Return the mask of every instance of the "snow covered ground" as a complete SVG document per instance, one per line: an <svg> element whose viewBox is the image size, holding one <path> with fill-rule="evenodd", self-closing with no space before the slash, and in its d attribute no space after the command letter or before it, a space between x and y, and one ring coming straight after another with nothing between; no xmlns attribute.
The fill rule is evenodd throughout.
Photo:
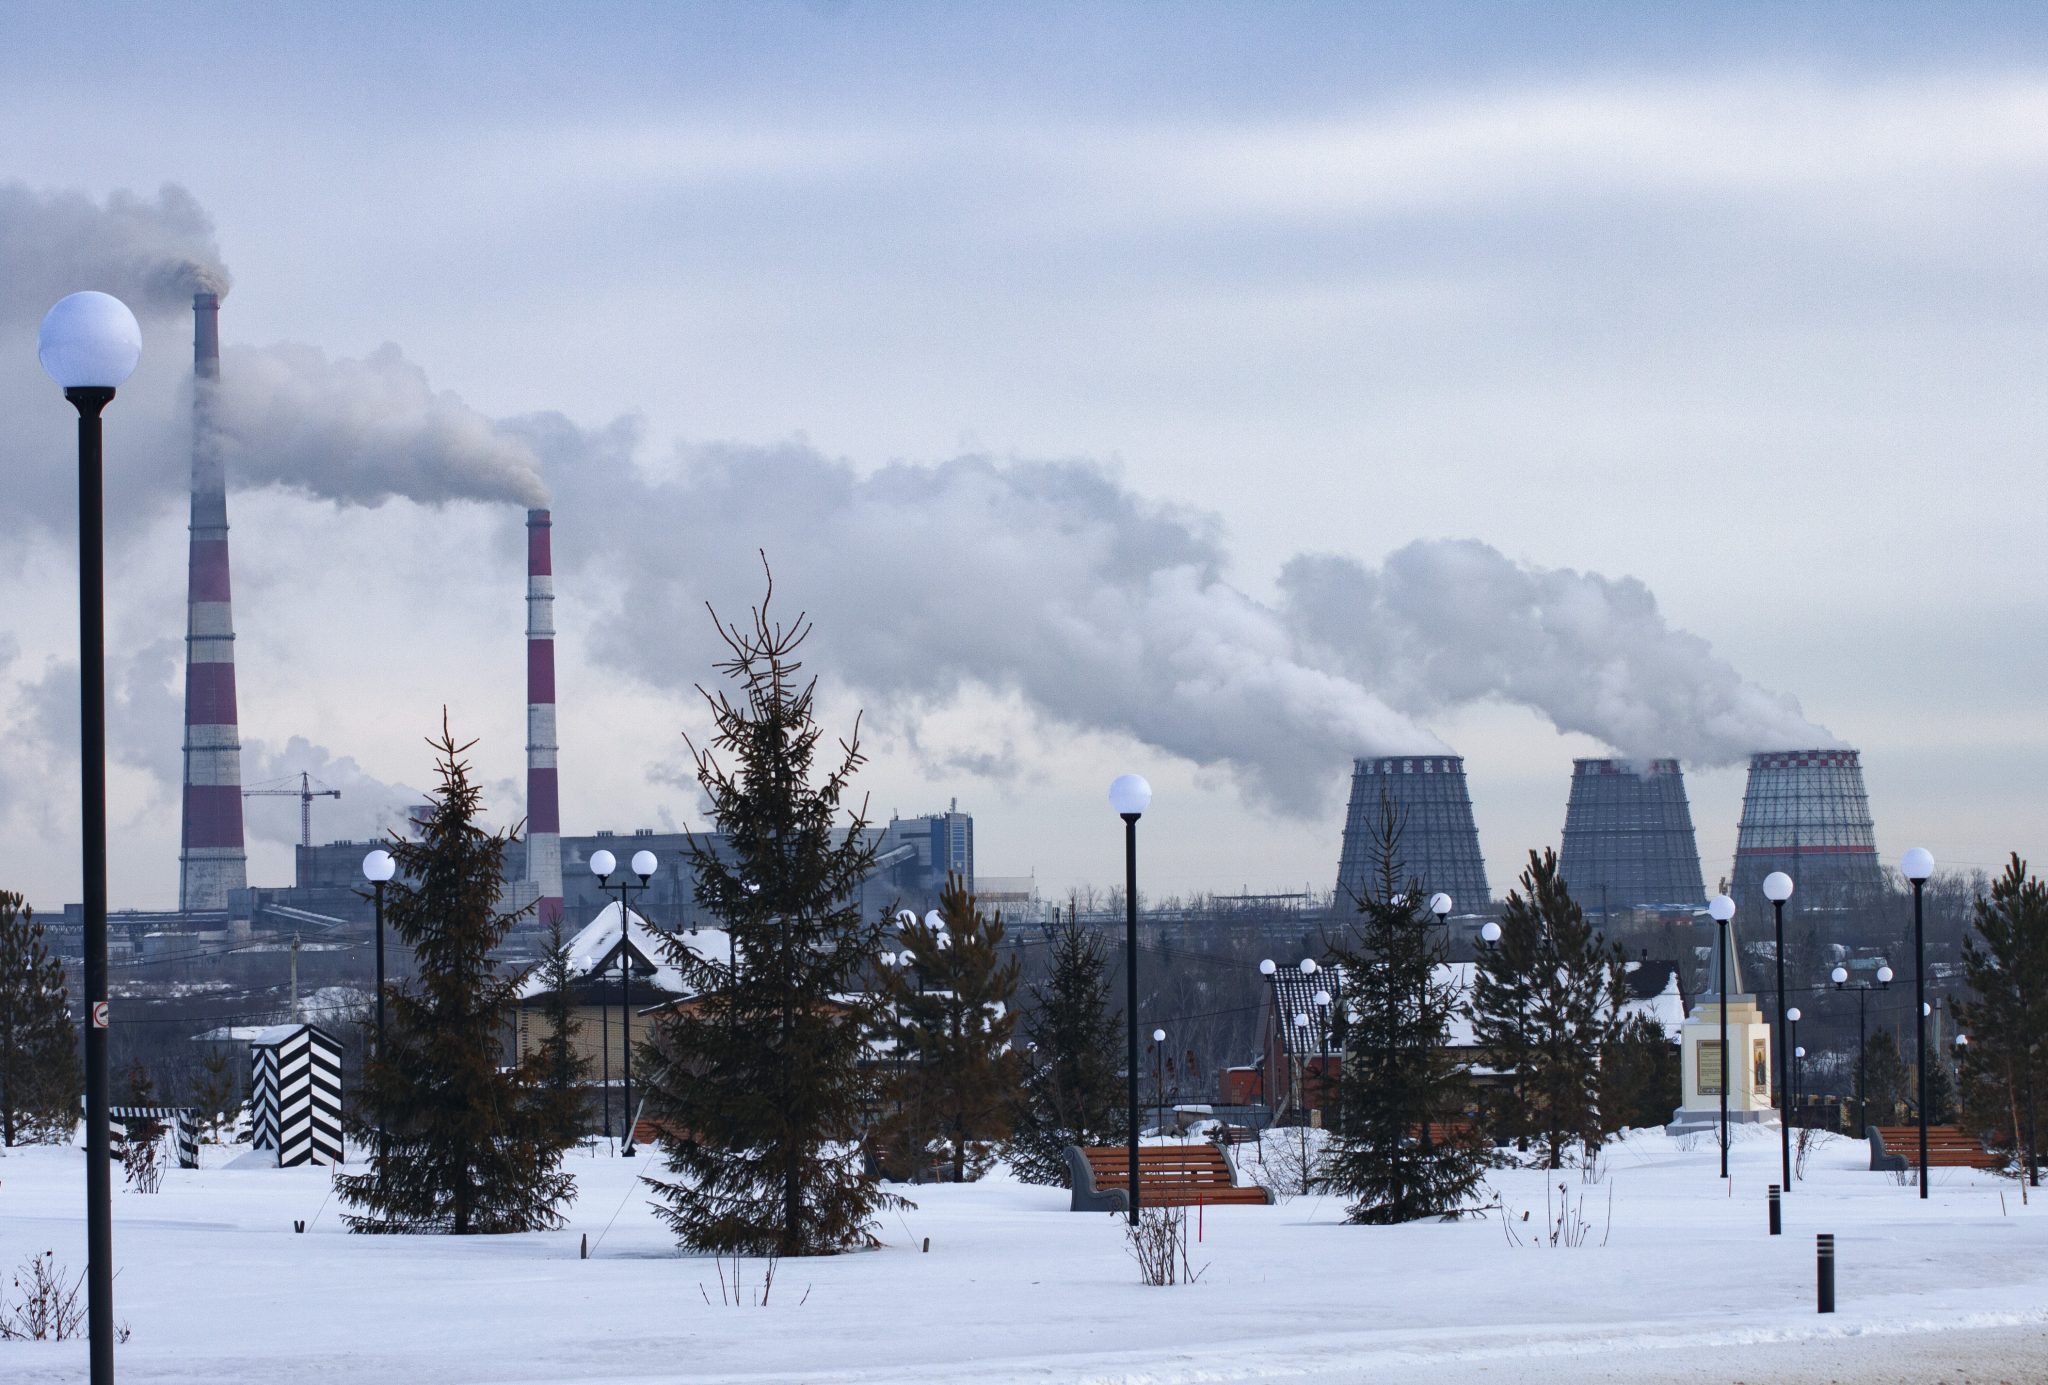
<svg viewBox="0 0 2048 1385"><path fill-rule="evenodd" d="M1778 1176L1775 1134L1747 1131L1736 1148L1731 1190L1718 1181L1714 1145L1640 1133L1610 1149L1597 1184L1571 1169L1560 1180L1591 1226L1586 1246L1537 1245L1559 1175L1515 1169L1492 1176L1524 1245L1511 1245L1498 1213L1467 1221L1372 1229L1343 1225L1339 1201L1314 1197L1204 1212L1194 1286L1144 1288L1113 1218L1067 1213L1065 1193L1006 1181L913 1190L919 1209L886 1219L881 1251L781 1265L768 1306L724 1306L713 1261L678 1255L632 1180L649 1159L574 1158L581 1194L564 1231L506 1238L361 1237L344 1232L325 1170L172 1169L157 1196L115 1192L116 1314L134 1334L116 1353L123 1384L247 1382L874 1382L2039 1381L2048 1378L2048 1208L1984 1173L1938 1170L1931 1202L1865 1166L1865 1146L1842 1140L1822 1150L1786 1203L1787 1235L1766 1236L1765 1185ZM75 1269L83 1265L83 1159L75 1149L30 1149L0 1157L0 1271L47 1247ZM0 1343L0 1381L82 1380L84 1351L69 1344ZM1814 1313L1814 1232L1838 1236L1840 1312ZM739 1273L758 1294L763 1266L746 1261Z"/></svg>

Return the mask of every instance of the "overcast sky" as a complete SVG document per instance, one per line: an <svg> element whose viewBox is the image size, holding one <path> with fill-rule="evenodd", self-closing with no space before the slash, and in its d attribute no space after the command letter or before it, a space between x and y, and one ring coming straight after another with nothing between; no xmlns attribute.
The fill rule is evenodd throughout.
<svg viewBox="0 0 2048 1385"><path fill-rule="evenodd" d="M814 611L829 721L865 708L875 811L971 810L983 874L1036 873L1047 892L1119 878L1121 839L1102 793L1115 772L1142 770L1158 792L1145 828L1147 890L1329 888L1351 752L1448 746L1465 755L1495 891L1529 848L1557 843L1574 755L1685 754L1707 880L1728 872L1747 752L1799 739L1861 748L1884 857L1916 843L1965 868L2048 846L2041 381L2048 190L2048 15L2032 6L905 5L180 7L0 4L0 583L0 882L50 909L76 897L75 580L69 412L34 364L34 320L56 293L119 281L100 231L133 222L217 253L235 279L221 316L242 452L230 501L245 782L307 768L345 793L314 805L316 836L365 835L431 774L422 742L446 703L506 822L523 812L523 498L543 487L557 510L563 813L567 830L701 824L680 751L712 653L702 601L736 610L758 590L757 546L778 569L778 601ZM145 364L108 415L115 904L175 902L190 317L142 304ZM251 883L288 883L296 803L252 804Z"/></svg>

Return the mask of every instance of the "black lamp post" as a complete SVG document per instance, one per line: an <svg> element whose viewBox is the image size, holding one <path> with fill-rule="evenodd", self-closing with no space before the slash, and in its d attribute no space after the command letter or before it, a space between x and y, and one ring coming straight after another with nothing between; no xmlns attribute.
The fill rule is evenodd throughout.
<svg viewBox="0 0 2048 1385"><path fill-rule="evenodd" d="M1719 1107L1720 1178L1729 1178L1729 1090L1733 1068L1728 1042L1728 949L1730 945L1730 923L1737 907L1729 896L1722 893L1709 902L1709 913L1718 926L1717 969L1716 985L1718 1006L1720 1072L1718 1081Z"/></svg>
<svg viewBox="0 0 2048 1385"><path fill-rule="evenodd" d="M1775 922L1776 1009L1777 1015L1776 1044L1773 1061L1777 1099L1780 1110L1782 1192L1789 1193L1791 1187L1790 1112L1784 1060L1788 1051L1785 979L1784 905L1794 891L1794 882L1785 872L1771 872L1762 883L1763 892L1773 903Z"/></svg>
<svg viewBox="0 0 2048 1385"><path fill-rule="evenodd" d="M1916 1061L1917 1083L1919 1174L1918 1197L1925 1201L1929 1195L1928 1148L1928 1059L1926 1033L1927 1005L1925 995L1926 964L1923 931L1923 909L1924 887L1934 868L1934 859L1927 850L1915 847L1905 852L1901 861L1901 873L1912 883L1914 908Z"/></svg>
<svg viewBox="0 0 2048 1385"><path fill-rule="evenodd" d="M386 983L383 911L385 885L396 873L395 858L386 850L378 849L366 854L361 870L373 889L376 1015L375 1024L375 1055L381 1060L385 1041L386 1013L385 987ZM378 1173L381 1181L388 1161L388 1136L380 1119L378 1129Z"/></svg>
<svg viewBox="0 0 2048 1385"><path fill-rule="evenodd" d="M1849 974L1845 966L1837 966L1831 972L1830 977L1837 991L1854 991L1858 996L1858 1078L1857 1087L1858 1121L1861 1132L1867 1134L1869 1126L1867 1109L1866 1012L1867 994L1873 990L1887 990L1894 974L1889 965L1883 965L1876 972L1876 983L1859 982L1852 986L1848 982Z"/></svg>
<svg viewBox="0 0 2048 1385"><path fill-rule="evenodd" d="M1126 885L1127 1058L1129 1223L1137 1224L1140 1202L1139 1177L1139 1045L1137 1007L1137 884L1136 857L1137 823L1150 802L1151 789L1144 777L1129 773L1118 776L1109 787L1109 803L1125 823Z"/></svg>
<svg viewBox="0 0 2048 1385"><path fill-rule="evenodd" d="M1788 1032L1787 1068L1786 1077L1789 1089L1786 1118L1790 1119L1798 1111L1800 1094L1800 1073L1798 1060L1803 1058L1804 1050L1797 1042L1797 1026L1802 1017L1802 1011L1797 1007L1791 1007L1786 1012Z"/></svg>
<svg viewBox="0 0 2048 1385"><path fill-rule="evenodd" d="M82 291L60 300L42 320L38 338L39 361L78 413L79 547L79 621L81 713L81 849L84 937L88 1251L87 1308L90 1385L112 1385L114 1332L112 1286L107 941L103 481L101 413L140 361L141 337L135 317L121 301L103 293Z"/></svg>
<svg viewBox="0 0 2048 1385"><path fill-rule="evenodd" d="M384 1042L386 1017L385 986L386 981L383 913L385 884L394 877L396 870L395 858L386 850L378 849L366 854L362 864L363 875L373 886L375 930L376 1052L381 1057Z"/></svg>
<svg viewBox="0 0 2048 1385"><path fill-rule="evenodd" d="M637 885L623 878L613 885L609 879L616 869L616 859L610 851L601 849L591 854L590 867L601 891L617 893L620 910L620 929L619 953L622 989L622 1112L623 1132L621 1157L634 1157L630 1064L631 1026L630 983L632 950L630 931L631 914L628 903L629 893L644 892L657 868L657 859L651 851L638 851L632 859L631 870L638 879Z"/></svg>
<svg viewBox="0 0 2048 1385"><path fill-rule="evenodd" d="M1164 1028L1155 1028L1152 1035L1155 1073L1155 1133L1164 1134L1164 1101L1165 1091L1163 1077L1164 1051L1163 1047L1166 1036Z"/></svg>

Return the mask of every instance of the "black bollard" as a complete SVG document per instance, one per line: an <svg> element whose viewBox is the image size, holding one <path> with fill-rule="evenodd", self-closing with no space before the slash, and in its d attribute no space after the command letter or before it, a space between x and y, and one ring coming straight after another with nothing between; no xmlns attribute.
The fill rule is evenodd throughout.
<svg viewBox="0 0 2048 1385"><path fill-rule="evenodd" d="M1835 1254L1834 1235L1820 1232L1817 1236L1817 1288L1819 1313L1833 1313L1835 1309Z"/></svg>
<svg viewBox="0 0 2048 1385"><path fill-rule="evenodd" d="M1776 1237L1782 1233L1781 1187L1775 1184L1768 1187L1768 1212L1769 1234Z"/></svg>

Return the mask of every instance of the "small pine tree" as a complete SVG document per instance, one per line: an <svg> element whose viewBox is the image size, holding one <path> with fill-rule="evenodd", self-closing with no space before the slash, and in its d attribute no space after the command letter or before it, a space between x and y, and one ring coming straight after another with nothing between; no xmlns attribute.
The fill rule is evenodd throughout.
<svg viewBox="0 0 2048 1385"><path fill-rule="evenodd" d="M953 1182L983 1171L992 1145L1009 1137L1020 1067L1011 1045L1019 962L1001 957L1004 928L1000 914L984 915L962 877L950 871L940 896L938 928L914 917L901 931L910 963L883 971L876 1035L890 1044L897 1067L888 1095L894 1112L885 1126L884 1144L909 1151L913 1176L923 1168L923 1153L935 1139L950 1148Z"/></svg>
<svg viewBox="0 0 2048 1385"><path fill-rule="evenodd" d="M1669 1039L1660 1024L1649 1015L1637 1014L1626 1019L1606 1042L1600 1057L1598 1110L1602 1135L1609 1135L1625 1128L1647 1128L1667 1124L1682 1099L1680 1047Z"/></svg>
<svg viewBox="0 0 2048 1385"><path fill-rule="evenodd" d="M815 784L811 772L822 731L814 716L815 681L801 681L797 652L810 627L802 615L789 629L771 619L772 581L748 626L718 625L729 652L718 670L739 684L739 698L704 692L716 728L709 748L690 747L727 852L692 847L698 904L725 925L734 952L731 964L701 957L674 938L667 949L691 999L664 1012L641 1053L649 1111L664 1124L663 1151L672 1180L650 1179L660 1214L686 1247L719 1254L825 1255L872 1244L877 1212L902 1204L861 1167L855 1145L874 1102L876 1083L865 1062L872 1007L860 985L879 944L882 922L864 918L855 900L875 858L863 810L843 811L853 774L864 761L856 733L841 741L836 761Z"/></svg>
<svg viewBox="0 0 2048 1385"><path fill-rule="evenodd" d="M2048 889L2015 853L1988 893L1976 901L1974 937L1966 939L1964 969L1973 998L1956 1006L1958 1024L1969 1040L1962 1053L1961 1089L1965 1111L1979 1128L1994 1132L2032 1183L2038 1185L2041 1157L2038 1097L2048 1089L2048 969Z"/></svg>
<svg viewBox="0 0 2048 1385"><path fill-rule="evenodd" d="M568 941L564 938L561 920L558 916L549 922L547 955L539 965L539 978L543 987L541 1017L547 1029L537 1049L538 1066L551 1096L554 1138L571 1147L581 1138L585 1124L585 1098L582 1086L592 1065L589 1058L580 1051L575 1041L582 1027L576 1015L576 1000Z"/></svg>
<svg viewBox="0 0 2048 1385"><path fill-rule="evenodd" d="M202 1055L199 1072L193 1077L191 1102L204 1124L205 1138L218 1139L222 1129L241 1102L240 1069L226 1045L213 1045Z"/></svg>
<svg viewBox="0 0 2048 1385"><path fill-rule="evenodd" d="M163 1142L166 1131L165 1123L152 1116L128 1116L121 1121L122 1135L114 1144L113 1154L122 1162L126 1182L138 1192L149 1194L159 1191L164 1169ZM146 1108L158 1105L154 1083L145 1065L139 1058L133 1061L126 1074L122 1105Z"/></svg>
<svg viewBox="0 0 2048 1385"><path fill-rule="evenodd" d="M1068 1186L1071 1177L1063 1154L1068 1146L1113 1143L1123 1132L1126 1089L1121 1070L1121 1011L1111 1010L1108 964L1096 940L1071 917L1053 930L1049 977L1031 990L1032 1008L1022 1023L1027 1041L1027 1065L1010 1148L1010 1158L1019 1176L1029 1182Z"/></svg>
<svg viewBox="0 0 2048 1385"><path fill-rule="evenodd" d="M364 1210L345 1218L352 1231L502 1233L552 1228L563 1220L559 1207L573 1194L574 1180L560 1168L564 1149L550 1093L535 1057L505 1067L501 1029L516 995L516 981L500 974L490 955L518 916L495 910L508 835L487 833L476 824L482 799L462 755L473 745L457 743L444 727L433 746L441 783L416 840L392 839L399 872L386 892L386 922L415 955L416 977L387 990L386 1042L366 1060L354 1124L358 1132L379 1139L370 1172L335 1179L346 1203Z"/></svg>
<svg viewBox="0 0 2048 1385"><path fill-rule="evenodd" d="M1549 1168L1561 1167L1565 1149L1576 1142L1592 1153L1602 1140L1599 1091L1602 1050L1620 1025L1626 965L1621 951L1590 925L1559 874L1555 851L1529 853L1529 864L1520 877L1522 892L1510 891L1501 919L1501 947L1480 956L1473 1005L1476 1041L1491 1051L1497 1042L1514 1055L1516 1096L1524 1104L1518 1126L1544 1143ZM1504 975L1510 957L1527 969L1517 976Z"/></svg>
<svg viewBox="0 0 2048 1385"><path fill-rule="evenodd" d="M1910 1089L1908 1070L1894 1036L1889 1029L1880 1029L1868 1035L1863 1058L1863 1091L1868 1110L1867 1124L1891 1124L1900 1122L1905 1099Z"/></svg>
<svg viewBox="0 0 2048 1385"><path fill-rule="evenodd" d="M1331 945L1329 955L1343 977L1333 1005L1344 1022L1336 1133L1324 1165L1323 1182L1354 1200L1346 1212L1354 1223L1390 1224L1458 1214L1470 1203L1484 1175L1485 1157L1477 1145L1444 1124L1466 1116L1466 1071L1449 1055L1449 1030L1460 1001L1457 985L1440 970L1445 946L1426 907L1427 883L1409 877L1398 853L1403 822L1385 799L1371 835L1370 881L1356 900L1357 913L1346 939Z"/></svg>
<svg viewBox="0 0 2048 1385"><path fill-rule="evenodd" d="M61 1139L75 1124L80 1080L76 1049L77 1031L70 1014L62 962L48 954L42 926L19 894L0 890L0 1146Z"/></svg>

